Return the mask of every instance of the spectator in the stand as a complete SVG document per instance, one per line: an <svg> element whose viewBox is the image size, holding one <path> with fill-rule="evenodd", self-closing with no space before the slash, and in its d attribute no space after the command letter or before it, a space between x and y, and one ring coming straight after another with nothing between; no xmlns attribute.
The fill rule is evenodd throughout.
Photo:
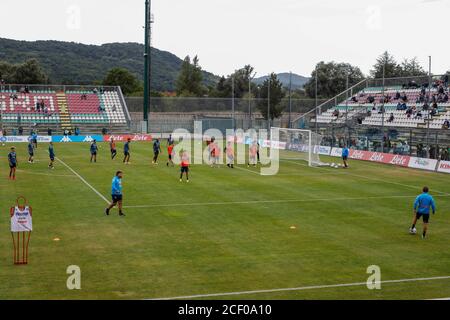
<svg viewBox="0 0 450 320"><path fill-rule="evenodd" d="M379 110L378 113L381 114L385 113L385 109L383 105L382 105Z"/></svg>
<svg viewBox="0 0 450 320"><path fill-rule="evenodd" d="M79 127L75 127L74 132L75 130L75 134L77 137L80 133L80 131Z"/></svg>
<svg viewBox="0 0 450 320"><path fill-rule="evenodd" d="M93 91L94 94L97 94L98 93L98 89L96 88L94 88Z"/></svg>
<svg viewBox="0 0 450 320"><path fill-rule="evenodd" d="M443 80L444 82L444 86L447 88L449 84L449 75L447 74L445 74L443 78L444 78Z"/></svg>
<svg viewBox="0 0 450 320"><path fill-rule="evenodd" d="M358 103L358 100L356 96L354 96L351 98L351 101L355 102L353 103Z"/></svg>
<svg viewBox="0 0 450 320"><path fill-rule="evenodd" d="M401 98L403 101L403 102L407 102L408 100L408 98L405 92L403 92Z"/></svg>
<svg viewBox="0 0 450 320"><path fill-rule="evenodd" d="M81 96L81 100L87 100L87 95L83 93Z"/></svg>
<svg viewBox="0 0 450 320"><path fill-rule="evenodd" d="M366 101L369 103L374 103L375 102L375 98L371 95L368 96Z"/></svg>
<svg viewBox="0 0 450 320"><path fill-rule="evenodd" d="M52 129L50 128L48 128L47 131L48 136L52 136Z"/></svg>
<svg viewBox="0 0 450 320"><path fill-rule="evenodd" d="M426 103L422 106L422 110L426 111L429 110L429 106L428 103Z"/></svg>
<svg viewBox="0 0 450 320"><path fill-rule="evenodd" d="M389 118L388 121L389 122L393 123L391 122L393 122L395 118L393 113L391 113Z"/></svg>
<svg viewBox="0 0 450 320"><path fill-rule="evenodd" d="M441 160L445 161L449 161L449 147L445 148L443 148L441 152Z"/></svg>
<svg viewBox="0 0 450 320"><path fill-rule="evenodd" d="M399 100L401 96L399 91L397 91L395 95L395 99L394 97L395 100Z"/></svg>
<svg viewBox="0 0 450 320"><path fill-rule="evenodd" d="M106 128L102 128L102 134L105 135L107 134L107 129Z"/></svg>
<svg viewBox="0 0 450 320"><path fill-rule="evenodd" d="M30 92L29 87L27 86L25 86L24 90L25 94L29 94Z"/></svg>
<svg viewBox="0 0 450 320"><path fill-rule="evenodd" d="M339 111L340 110L336 109L334 110L332 115L337 118L339 117Z"/></svg>
<svg viewBox="0 0 450 320"><path fill-rule="evenodd" d="M417 119L421 119L422 118L422 114L421 110L418 110L415 117Z"/></svg>
<svg viewBox="0 0 450 320"><path fill-rule="evenodd" d="M18 129L19 135L20 136L24 135L23 134L23 127L21 126L20 125Z"/></svg>
<svg viewBox="0 0 450 320"><path fill-rule="evenodd" d="M448 93L445 93L442 99L443 104L444 103L447 103L449 100Z"/></svg>
<svg viewBox="0 0 450 320"><path fill-rule="evenodd" d="M438 89L438 93L440 94L444 94L444 86L442 85L440 85Z"/></svg>
<svg viewBox="0 0 450 320"><path fill-rule="evenodd" d="M410 107L406 110L406 114L409 119L412 115L413 113L413 108L411 107Z"/></svg>
<svg viewBox="0 0 450 320"><path fill-rule="evenodd" d="M443 127L441 128L446 129L450 129L450 120L448 119L446 119L443 124Z"/></svg>

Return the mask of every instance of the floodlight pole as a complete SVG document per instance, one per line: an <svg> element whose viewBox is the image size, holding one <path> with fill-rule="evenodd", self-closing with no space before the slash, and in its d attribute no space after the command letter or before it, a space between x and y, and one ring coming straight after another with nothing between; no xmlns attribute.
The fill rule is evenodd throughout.
<svg viewBox="0 0 450 320"><path fill-rule="evenodd" d="M257 73L255 71L255 75L254 73L253 78L249 73L249 93L248 100L249 106L248 104L249 112L249 129L253 128L252 127L252 119L251 102L251 95L252 97L251 89L251 85L252 79L254 79L255 78Z"/></svg>
<svg viewBox="0 0 450 320"><path fill-rule="evenodd" d="M235 77L233 74L231 79L232 81L232 126L233 130L236 130L235 123Z"/></svg>
<svg viewBox="0 0 450 320"><path fill-rule="evenodd" d="M291 123L292 104L292 96L291 98L292 90L292 72L290 72L289 92L289 115L288 124L288 128L292 128Z"/></svg>
<svg viewBox="0 0 450 320"><path fill-rule="evenodd" d="M149 133L149 113L151 98L150 99L151 87L150 83L151 71L151 0L145 0L145 37L144 60L144 100L143 117L146 128L146 132Z"/></svg>
<svg viewBox="0 0 450 320"><path fill-rule="evenodd" d="M385 71L386 61L383 65L383 72L382 77L383 75L382 82L382 94L383 100L381 108L382 116L382 130L381 128L382 134L381 144L382 148L382 152L383 154L385 150L384 147L384 133L385 115L384 97L385 89ZM386 141L387 143L387 138Z"/></svg>
<svg viewBox="0 0 450 320"><path fill-rule="evenodd" d="M348 107L348 103L349 95L348 97L349 85L349 74L347 71L346 76L346 107L345 122L345 126L347 130L347 146L351 145L350 144L350 129L348 123L348 111L349 113Z"/></svg>
<svg viewBox="0 0 450 320"><path fill-rule="evenodd" d="M316 134L318 134L318 117L319 113L318 106L318 65L316 65L315 76L315 112L316 116L315 127Z"/></svg>
<svg viewBox="0 0 450 320"><path fill-rule="evenodd" d="M267 114L268 130L269 134L271 131L271 126L270 121L271 123L270 110L270 92L271 80L271 76L269 73L268 82L268 90L267 107Z"/></svg>
<svg viewBox="0 0 450 320"><path fill-rule="evenodd" d="M431 154L430 153L429 139L430 121L430 105L428 105L427 116L427 122L426 141L426 146L427 158L430 158ZM429 57L429 75L428 96L431 97L432 75L431 72L431 67L432 59L430 55ZM429 104L430 101L426 102Z"/></svg>

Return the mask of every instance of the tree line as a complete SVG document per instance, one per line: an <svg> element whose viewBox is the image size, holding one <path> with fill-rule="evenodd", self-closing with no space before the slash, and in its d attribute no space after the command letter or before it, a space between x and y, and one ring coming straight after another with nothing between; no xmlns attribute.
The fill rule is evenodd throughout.
<svg viewBox="0 0 450 320"><path fill-rule="evenodd" d="M222 76L215 85L205 85L204 72L201 67L197 55L192 59L188 55L183 61L175 84L177 97L204 97L231 98L234 93L234 98L257 98L257 107L266 120L269 116L272 120L281 116L283 111L280 102L288 93L288 89L284 87L275 73L270 74L260 86L252 82L254 75L254 68L250 65L246 65L227 76ZM330 98L344 91L348 86L352 86L365 79L365 76L359 68L348 63L326 62L321 61L316 66L303 90L294 90L290 96L294 98L316 98L316 77L317 79L317 97L322 98ZM378 57L369 75L374 78L381 78L384 73L385 78L423 76L427 74L416 58L405 59L399 63L393 56L386 51ZM48 84L50 79L36 59L31 59L19 64L12 64L0 61L0 78L8 83L27 84ZM143 83L131 72L125 68L113 68L107 72L103 79L94 83L98 85L121 86L123 93L128 96L143 96ZM267 101L270 93L270 114L268 114ZM162 96L160 92L152 91L152 96Z"/></svg>

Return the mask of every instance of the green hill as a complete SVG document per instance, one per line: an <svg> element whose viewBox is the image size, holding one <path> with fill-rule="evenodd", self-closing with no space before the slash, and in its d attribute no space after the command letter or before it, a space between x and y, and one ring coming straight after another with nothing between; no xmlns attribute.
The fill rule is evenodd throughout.
<svg viewBox="0 0 450 320"><path fill-rule="evenodd" d="M292 87L294 90L297 89L302 89L306 83L310 80L310 78L299 75L293 73L292 76ZM287 88L289 87L290 79L290 74L288 73L279 73L277 74L278 78L283 85L283 86ZM262 84L268 77L267 76L263 76L253 80L254 83L258 84Z"/></svg>
<svg viewBox="0 0 450 320"><path fill-rule="evenodd" d="M143 57L144 45L136 43L113 43L101 45L88 45L72 42L50 41L20 41L0 38L0 60L12 63L21 63L33 57L39 61L50 78L51 82L57 84L90 84L101 81L109 70L114 67L121 67L126 68L136 75L142 81L144 64ZM168 52L152 48L152 89L159 91L173 91L175 87L175 82L183 60ZM210 73L204 71L204 81L207 86L216 82L217 77Z"/></svg>

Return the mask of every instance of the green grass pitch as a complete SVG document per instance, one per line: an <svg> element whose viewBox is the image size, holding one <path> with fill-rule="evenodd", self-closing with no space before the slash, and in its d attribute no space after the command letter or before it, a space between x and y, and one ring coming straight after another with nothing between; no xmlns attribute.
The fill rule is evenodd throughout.
<svg viewBox="0 0 450 320"><path fill-rule="evenodd" d="M19 164L16 181L8 181L7 146L0 148L0 299L146 299L354 283L365 282L370 275L365 272L369 265L379 265L382 281L431 277L450 276L450 188L448 175L355 161L350 161L351 169L309 168L301 161L282 161L277 176L259 176L254 168L212 168L206 165L192 165L190 183L179 183L179 168L165 167L166 156L165 147L159 166L151 165L152 149L150 143L133 143L131 165L122 166L122 144L118 144L119 156L111 162L107 143L101 143L97 164L89 164L89 144L55 144L56 155L109 200L111 180L116 170L123 170L125 218L118 217L116 209L109 218L104 215L105 201L67 168L57 161L55 170L48 170L47 144L39 144L35 164L27 164L26 144L18 145ZM450 279L389 283L383 283L381 290L368 290L366 286L334 287L213 297L217 299L421 299L450 297ZM33 208L33 228L28 266L13 266L12 261L12 241L9 229L9 209L19 195L25 195ZM437 202L438 214L432 217L428 240L407 234L412 215L412 202L423 185L428 185ZM66 269L70 264L81 267L81 290L68 290ZM325 161L338 161L334 159L321 158Z"/></svg>

